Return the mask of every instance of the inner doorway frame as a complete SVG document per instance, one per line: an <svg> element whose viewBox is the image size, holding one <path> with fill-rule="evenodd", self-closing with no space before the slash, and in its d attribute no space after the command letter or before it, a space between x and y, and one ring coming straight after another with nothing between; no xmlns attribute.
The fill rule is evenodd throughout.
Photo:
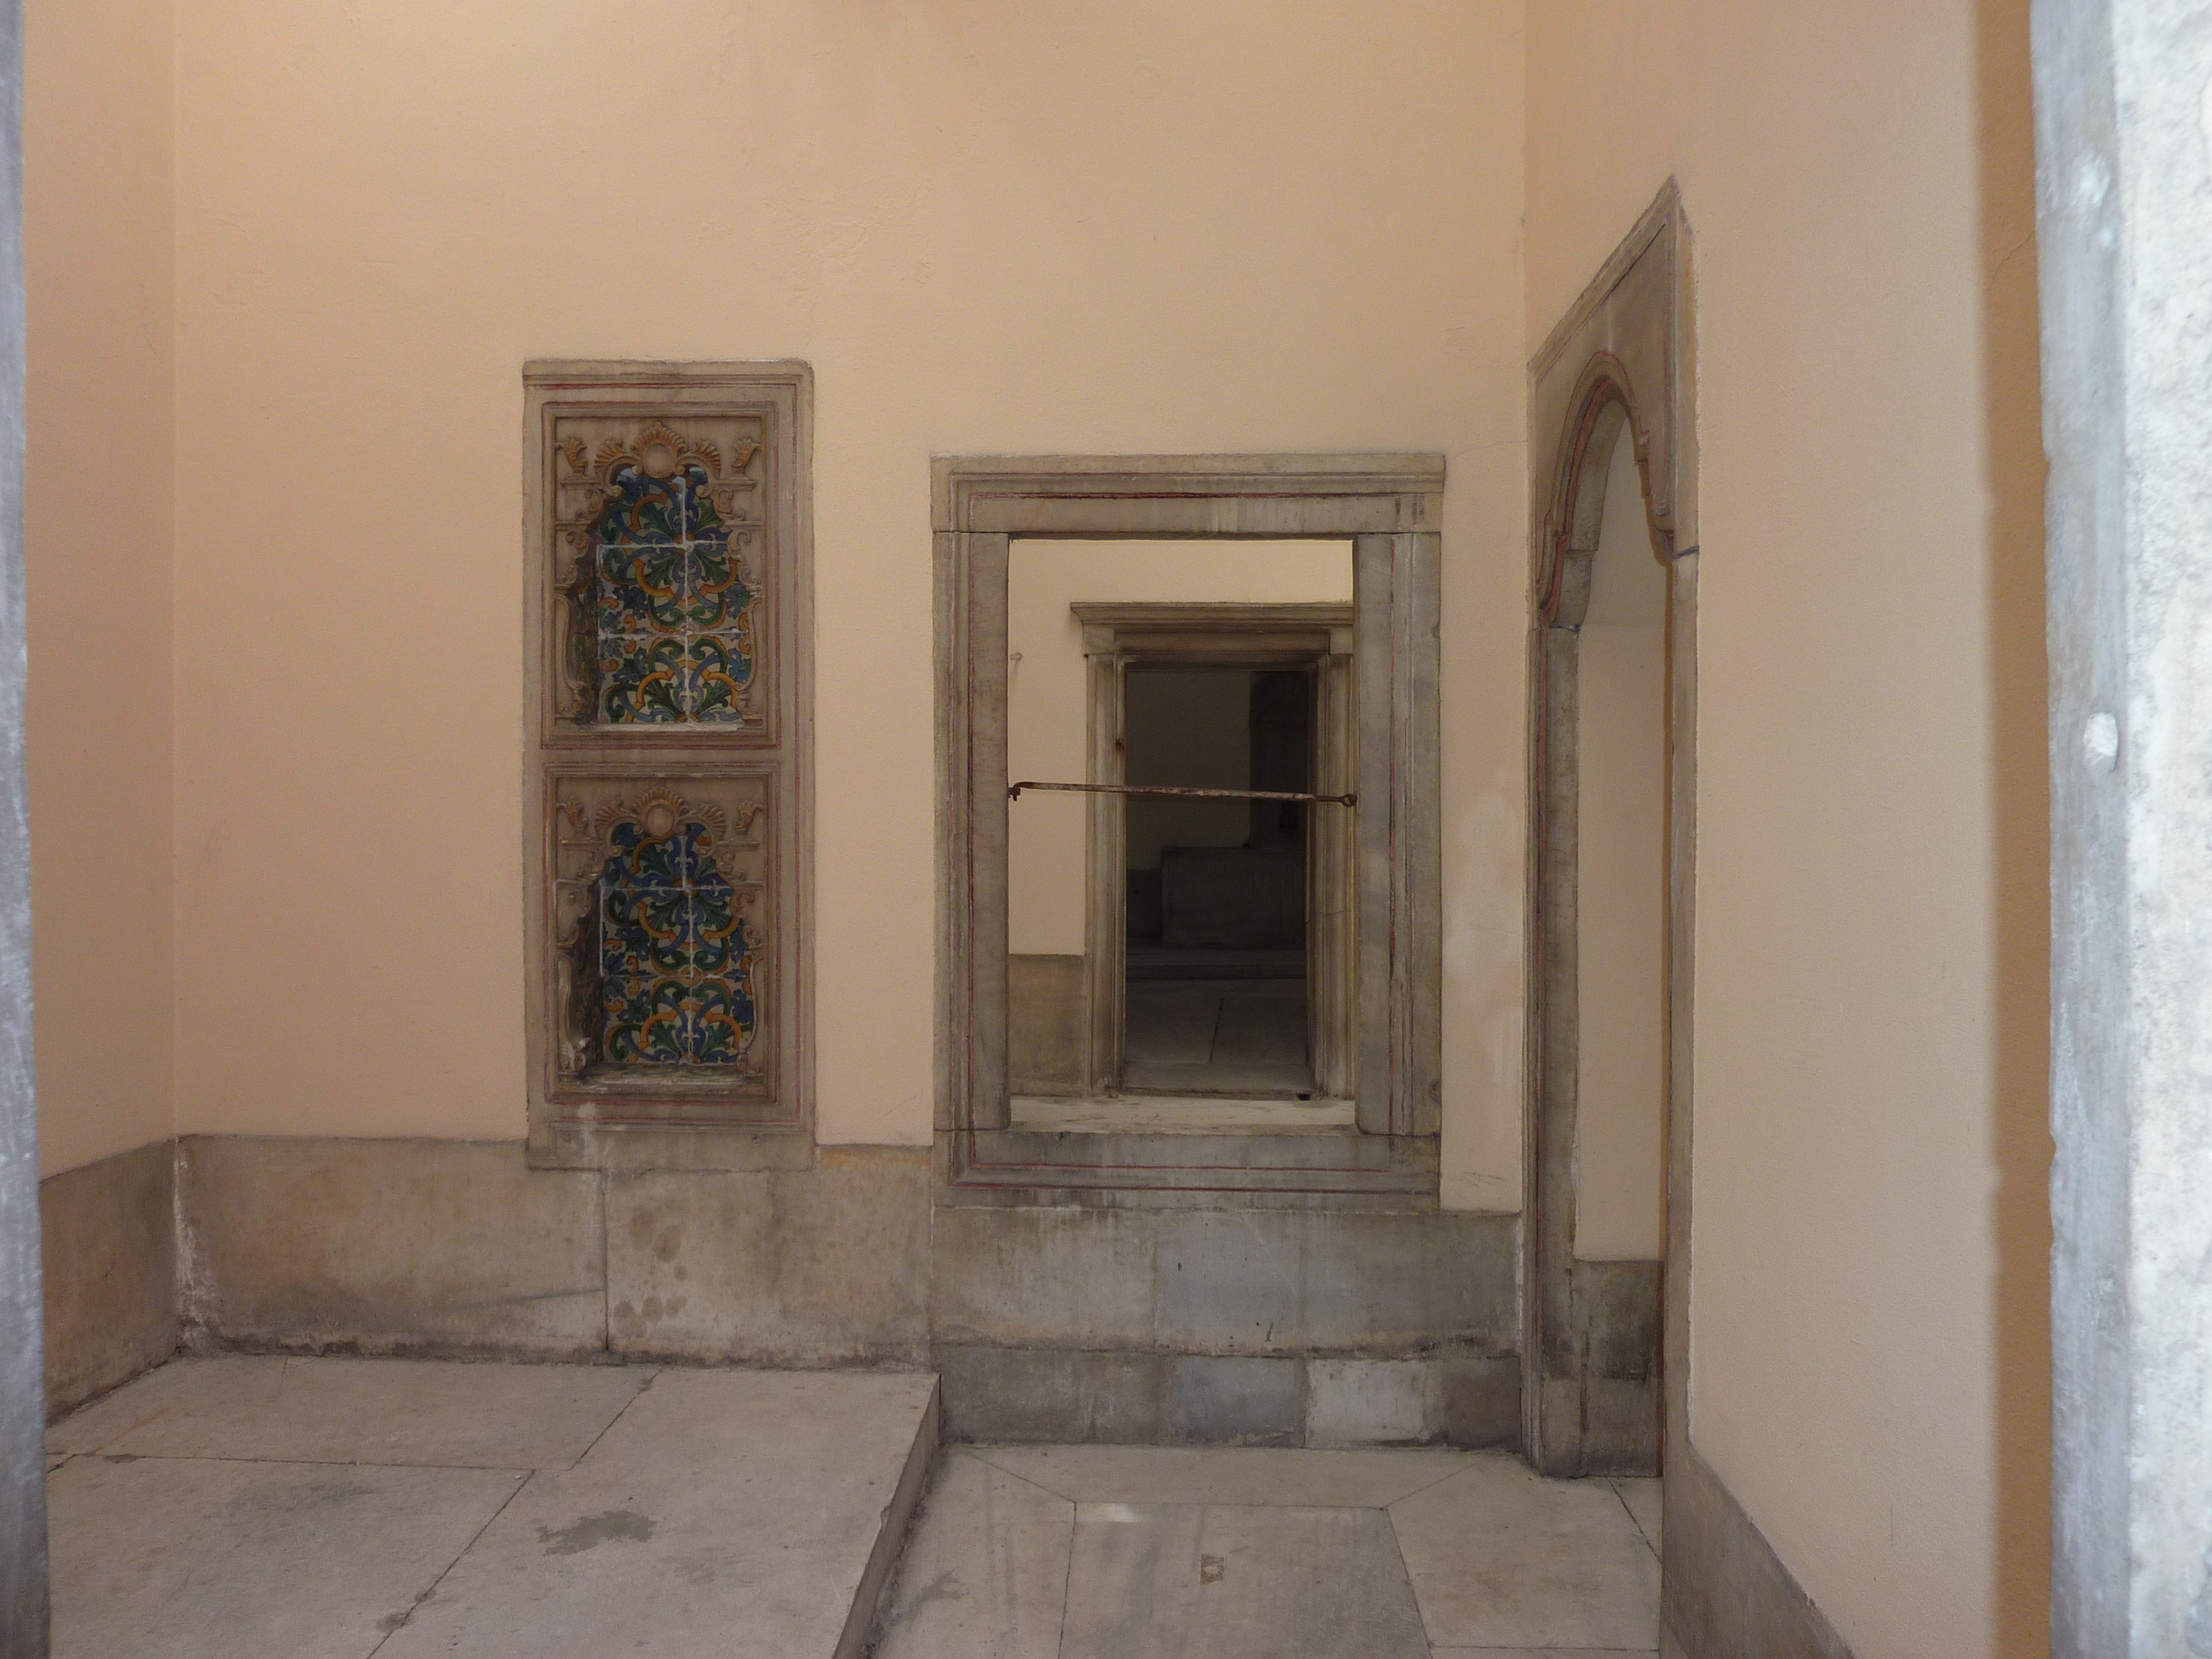
<svg viewBox="0 0 2212 1659"><path fill-rule="evenodd" d="M1317 794L1352 793L1357 789L1357 717L1353 663L1355 605L1339 603L1243 604L1195 601L1078 603L1086 666L1087 783L1111 786L1126 783L1126 682L1131 667L1314 668L1316 680L1310 791ZM1307 1034L1316 1099L1352 1098L1357 1048L1357 842L1346 808L1322 802L1307 808ZM1126 1059L1127 914L1125 798L1099 793L1091 797L1086 826L1087 903L1085 928L1086 1091L1094 1099L1118 1093Z"/></svg>

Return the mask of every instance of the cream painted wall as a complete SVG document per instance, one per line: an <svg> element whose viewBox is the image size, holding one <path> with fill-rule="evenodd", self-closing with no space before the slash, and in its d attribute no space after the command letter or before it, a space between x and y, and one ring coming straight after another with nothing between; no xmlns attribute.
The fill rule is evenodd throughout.
<svg viewBox="0 0 2212 1659"><path fill-rule="evenodd" d="M1680 177L1697 245L1701 486L1692 1437L1862 1659L2044 1653L2047 1577L2046 846L2035 276L2025 0L1862 0L1853 5L1777 7L1743 0L1547 0L1529 9L1528 346L1534 348L1670 172Z"/></svg>
<svg viewBox="0 0 2212 1659"><path fill-rule="evenodd" d="M1577 642L1577 1029L1575 1255L1586 1261L1651 1261L1663 1255L1666 711L1666 573L1654 555L1632 435L1624 426L1611 456L1588 609Z"/></svg>
<svg viewBox="0 0 2212 1659"><path fill-rule="evenodd" d="M30 0L26 8L23 138L27 337L27 458L24 507L29 669L26 742L33 848L33 966L41 1169L49 1174L167 1137L172 1127L171 579L173 462L173 19L169 0Z"/></svg>
<svg viewBox="0 0 2212 1659"><path fill-rule="evenodd" d="M1296 603L1352 601L1352 579L1349 542L1095 542L1029 539L1015 542L1009 556L1008 621L1009 677L1008 757L1010 780L1083 781L1088 775L1086 671L1080 628L1070 607L1078 601ZM1009 948L1014 954L1082 954L1085 948L1085 804L1077 794L1036 793L1013 803L1009 814Z"/></svg>
<svg viewBox="0 0 2212 1659"><path fill-rule="evenodd" d="M817 372L819 1132L829 1141L921 1143L930 1135L933 918L930 461L933 453L1436 449L1449 458L1444 700L1486 717L1446 722L1447 1202L1515 1208L1520 1174L1524 426L1520 257L1522 9L1517 0L1231 0L1073 8L984 0L889 7L832 0L651 0L621 10L575 0L321 6L245 0L189 14L179 50L179 350L178 744L179 1114L188 1130L521 1135L520 364L532 355L808 359Z"/></svg>

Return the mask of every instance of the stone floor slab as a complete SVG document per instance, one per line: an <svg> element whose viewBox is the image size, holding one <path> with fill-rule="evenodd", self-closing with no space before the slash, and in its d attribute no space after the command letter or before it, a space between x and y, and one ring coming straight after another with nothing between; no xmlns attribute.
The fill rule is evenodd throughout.
<svg viewBox="0 0 2212 1659"><path fill-rule="evenodd" d="M1636 1659L1638 1655L1657 1653L1656 1649L1638 1650L1607 1649L1441 1648L1431 1649L1432 1659Z"/></svg>
<svg viewBox="0 0 2212 1659"><path fill-rule="evenodd" d="M1622 1478L1613 1481L1615 1487L1654 1552L1662 1552L1662 1481L1655 1478Z"/></svg>
<svg viewBox="0 0 2212 1659"><path fill-rule="evenodd" d="M1079 1504L1061 1659L1429 1659L1420 1620L1385 1516L1372 1509Z"/></svg>
<svg viewBox="0 0 2212 1659"><path fill-rule="evenodd" d="M138 1379L56 1426L48 1443L58 1449L173 1457L252 1458L320 1462L514 1468L565 1468L575 1462L652 1378L650 1368L235 1356L176 1361Z"/></svg>
<svg viewBox="0 0 2212 1659"><path fill-rule="evenodd" d="M537 1474L378 1655L379 1659L467 1654L592 1655L649 1653L659 1659L784 1659L835 1653L904 1472L933 1408L934 1380L926 1375L685 1370L664 1370L573 1469Z"/></svg>
<svg viewBox="0 0 2212 1659"><path fill-rule="evenodd" d="M365 1659L529 1477L512 1470L352 1468L246 1462L75 1456L48 1481L55 1659Z"/></svg>
<svg viewBox="0 0 2212 1659"><path fill-rule="evenodd" d="M1097 1445L983 1445L974 1448L975 1455L1072 1500L1092 1503L1383 1508L1468 1468L1482 1455L1442 1449L1336 1450L1255 1448L1178 1448Z"/></svg>
<svg viewBox="0 0 2212 1659"><path fill-rule="evenodd" d="M1430 1637L1438 1647L1654 1649L1658 1644L1660 1564L1608 1482L1547 1480L1507 1455L1477 1454L1470 1468L1391 1506L1390 1513Z"/></svg>
<svg viewBox="0 0 2212 1659"><path fill-rule="evenodd" d="M1058 1659L1076 1505L958 1447L947 1449L908 1538L875 1651L878 1659Z"/></svg>

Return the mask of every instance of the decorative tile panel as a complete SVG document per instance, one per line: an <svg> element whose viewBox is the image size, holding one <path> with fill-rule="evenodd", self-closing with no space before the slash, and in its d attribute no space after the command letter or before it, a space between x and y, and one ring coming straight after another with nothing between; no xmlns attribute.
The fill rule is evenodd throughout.
<svg viewBox="0 0 2212 1659"><path fill-rule="evenodd" d="M525 370L533 474L527 520L531 606L530 1157L561 1167L786 1167L811 1157L806 895L810 605L805 470L811 378L804 365L540 363ZM796 1146L761 1137L796 1131Z"/></svg>
<svg viewBox="0 0 2212 1659"><path fill-rule="evenodd" d="M558 1066L564 1079L602 1084L668 1075L759 1091L772 1075L773 1038L763 1026L763 1006L774 981L769 775L760 770L732 777L684 780L680 787L634 778L556 775L552 790L555 825L554 945L559 956Z"/></svg>
<svg viewBox="0 0 2212 1659"><path fill-rule="evenodd" d="M680 428L659 419L623 420L578 415L554 420L556 499L555 580L560 593L560 720L580 726L710 725L765 735L768 726L761 647L769 635L763 526L757 508L763 422L738 416L690 416Z"/></svg>

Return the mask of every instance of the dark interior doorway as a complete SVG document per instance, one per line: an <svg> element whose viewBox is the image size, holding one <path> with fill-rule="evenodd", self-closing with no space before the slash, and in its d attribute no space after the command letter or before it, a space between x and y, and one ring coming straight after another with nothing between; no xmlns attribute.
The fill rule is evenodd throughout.
<svg viewBox="0 0 2212 1659"><path fill-rule="evenodd" d="M1307 1000L1310 803L1127 798L1127 989L1123 1089L1131 1092L1304 1099L1314 1094ZM1127 676L1124 708L1125 766L1129 784L1305 793L1312 789L1316 677L1311 670L1132 666Z"/></svg>

